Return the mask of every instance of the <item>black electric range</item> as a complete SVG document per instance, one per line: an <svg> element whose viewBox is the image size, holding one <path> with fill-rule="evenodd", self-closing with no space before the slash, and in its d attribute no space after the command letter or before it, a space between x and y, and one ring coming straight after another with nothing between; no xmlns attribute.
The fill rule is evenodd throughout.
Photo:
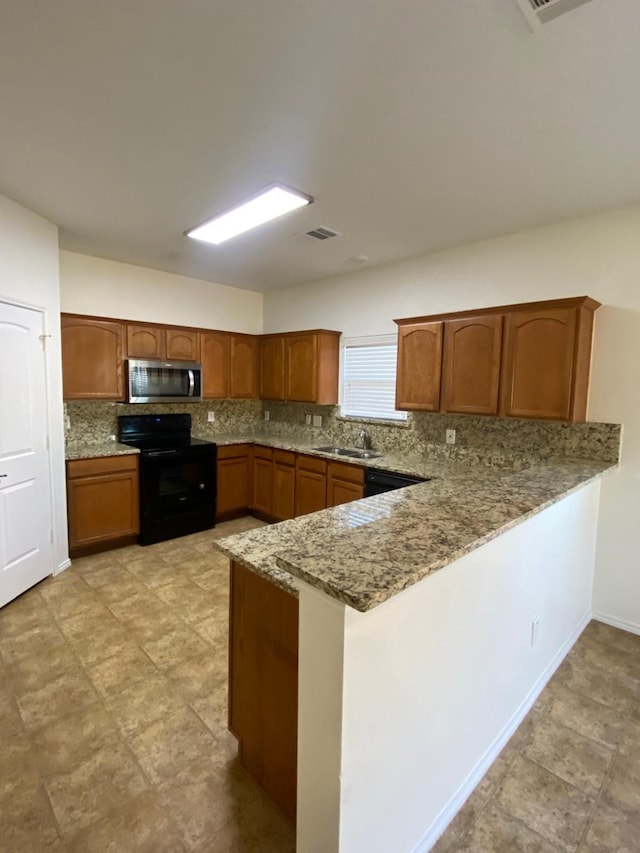
<svg viewBox="0 0 640 853"><path fill-rule="evenodd" d="M126 415L118 417L118 441L140 450L140 544L146 545L212 528L215 524L216 500L216 468L217 448L215 443L191 438L191 414L146 414L142 415Z"/></svg>

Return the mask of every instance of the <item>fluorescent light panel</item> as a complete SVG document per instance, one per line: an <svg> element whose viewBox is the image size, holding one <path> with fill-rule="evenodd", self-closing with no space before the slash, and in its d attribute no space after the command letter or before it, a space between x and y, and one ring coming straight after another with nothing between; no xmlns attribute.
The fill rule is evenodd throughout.
<svg viewBox="0 0 640 853"><path fill-rule="evenodd" d="M242 204L186 232L189 237L218 245L231 238L300 207L307 205L313 201L311 197L279 184L270 186Z"/></svg>

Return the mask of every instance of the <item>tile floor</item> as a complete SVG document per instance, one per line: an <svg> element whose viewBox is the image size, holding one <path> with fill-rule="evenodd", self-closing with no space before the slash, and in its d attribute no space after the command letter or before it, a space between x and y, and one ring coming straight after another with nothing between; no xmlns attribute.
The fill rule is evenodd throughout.
<svg viewBox="0 0 640 853"><path fill-rule="evenodd" d="M226 729L228 598L228 560L212 550L211 539L262 524L245 518L203 533L144 548L136 546L73 561L72 567L55 578L47 579L0 611L0 850L4 853L57 853L61 851L131 853L176 853L187 850L202 853L294 853L294 832L235 764L236 742Z"/></svg>
<svg viewBox="0 0 640 853"><path fill-rule="evenodd" d="M199 853L294 853L294 833L235 764L235 741L226 729L227 607L228 561L212 550L211 539L261 524L244 518L204 533L144 548L135 546L75 561L71 569L36 586L0 612L0 850L20 852L178 853L187 850ZM592 621L537 703L434 849L438 853L559 853L563 851L633 853L640 851L640 638Z"/></svg>

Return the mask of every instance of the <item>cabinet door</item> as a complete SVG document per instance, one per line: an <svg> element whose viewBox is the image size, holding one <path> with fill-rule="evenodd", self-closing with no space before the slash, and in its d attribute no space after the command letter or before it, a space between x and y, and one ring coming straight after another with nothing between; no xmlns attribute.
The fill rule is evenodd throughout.
<svg viewBox="0 0 640 853"><path fill-rule="evenodd" d="M255 398L257 394L257 340L254 336L231 335L230 344L230 398Z"/></svg>
<svg viewBox="0 0 640 853"><path fill-rule="evenodd" d="M295 494L295 517L321 510L327 507L327 480L326 473L308 470L298 467L296 471Z"/></svg>
<svg viewBox="0 0 640 853"><path fill-rule="evenodd" d="M308 335L286 337L286 385L285 392L287 400L303 402L315 402L317 397L317 335L312 334Z"/></svg>
<svg viewBox="0 0 640 853"><path fill-rule="evenodd" d="M201 339L200 358L203 370L203 397L208 398L225 398L229 396L230 335L223 332L202 332Z"/></svg>
<svg viewBox="0 0 640 853"><path fill-rule="evenodd" d="M73 317L61 315L61 332L63 383L64 400L99 399L97 400L124 400L123 341L123 326L119 323L94 319Z"/></svg>
<svg viewBox="0 0 640 853"><path fill-rule="evenodd" d="M278 337L264 337L260 339L260 390L259 395L261 399L274 400L284 400L285 396L284 382L285 378L285 337Z"/></svg>
<svg viewBox="0 0 640 853"><path fill-rule="evenodd" d="M272 513L272 472L273 466L271 449L255 448L253 457L252 498L251 505L253 509L270 517Z"/></svg>
<svg viewBox="0 0 640 853"><path fill-rule="evenodd" d="M246 511L250 503L250 454L247 445L241 445L235 448L218 448L217 473L217 489L216 512L217 517Z"/></svg>
<svg viewBox="0 0 640 853"><path fill-rule="evenodd" d="M166 337L164 327L128 323L127 326L127 357L141 359L164 359L166 351Z"/></svg>
<svg viewBox="0 0 640 853"><path fill-rule="evenodd" d="M199 351L199 339L198 332L194 330L182 329L166 328L166 360L197 362Z"/></svg>
<svg viewBox="0 0 640 853"><path fill-rule="evenodd" d="M328 466L327 481L327 506L334 506L362 498L364 494L364 469L358 466L334 462L330 462Z"/></svg>
<svg viewBox="0 0 640 853"><path fill-rule="evenodd" d="M477 317L446 321L444 325L444 344L441 411L474 414L497 414L502 340L503 316L482 315Z"/></svg>
<svg viewBox="0 0 640 853"><path fill-rule="evenodd" d="M67 464L67 484L69 547L71 552L84 548L104 545L139 534L139 502L137 457L121 460L116 457L91 460L76 460Z"/></svg>
<svg viewBox="0 0 640 853"><path fill-rule="evenodd" d="M232 562L230 592L229 705L229 727L239 740L239 762L291 822L295 821L297 777L298 663L298 599L237 563Z"/></svg>
<svg viewBox="0 0 640 853"><path fill-rule="evenodd" d="M557 308L507 313L505 320L505 338L502 379L501 414L514 417L531 417L561 420L569 420L571 416L571 407L574 351L576 327L576 308Z"/></svg>
<svg viewBox="0 0 640 853"><path fill-rule="evenodd" d="M288 464L281 462L275 461L273 465L272 502L272 516L279 521L294 518L295 490L295 468L293 464Z"/></svg>
<svg viewBox="0 0 640 853"><path fill-rule="evenodd" d="M441 321L399 326L396 392L396 409L407 410L439 411L440 399L443 325Z"/></svg>

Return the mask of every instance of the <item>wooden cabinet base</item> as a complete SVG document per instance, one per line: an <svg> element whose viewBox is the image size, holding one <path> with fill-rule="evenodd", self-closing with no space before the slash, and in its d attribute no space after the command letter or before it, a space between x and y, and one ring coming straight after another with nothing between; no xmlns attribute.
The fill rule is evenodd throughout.
<svg viewBox="0 0 640 853"><path fill-rule="evenodd" d="M230 582L229 699L229 728L239 741L238 759L241 765L289 821L295 822L297 777L298 599L236 562L231 562Z"/></svg>
<svg viewBox="0 0 640 853"><path fill-rule="evenodd" d="M138 455L119 456L72 460L67 461L67 487L69 550L71 556L80 556L135 542L139 531L139 500Z"/></svg>
<svg viewBox="0 0 640 853"><path fill-rule="evenodd" d="M111 538L107 541L100 542L89 545L69 547L69 558L75 559L106 551L129 546L137 543L138 539L138 535L129 535L116 538Z"/></svg>

